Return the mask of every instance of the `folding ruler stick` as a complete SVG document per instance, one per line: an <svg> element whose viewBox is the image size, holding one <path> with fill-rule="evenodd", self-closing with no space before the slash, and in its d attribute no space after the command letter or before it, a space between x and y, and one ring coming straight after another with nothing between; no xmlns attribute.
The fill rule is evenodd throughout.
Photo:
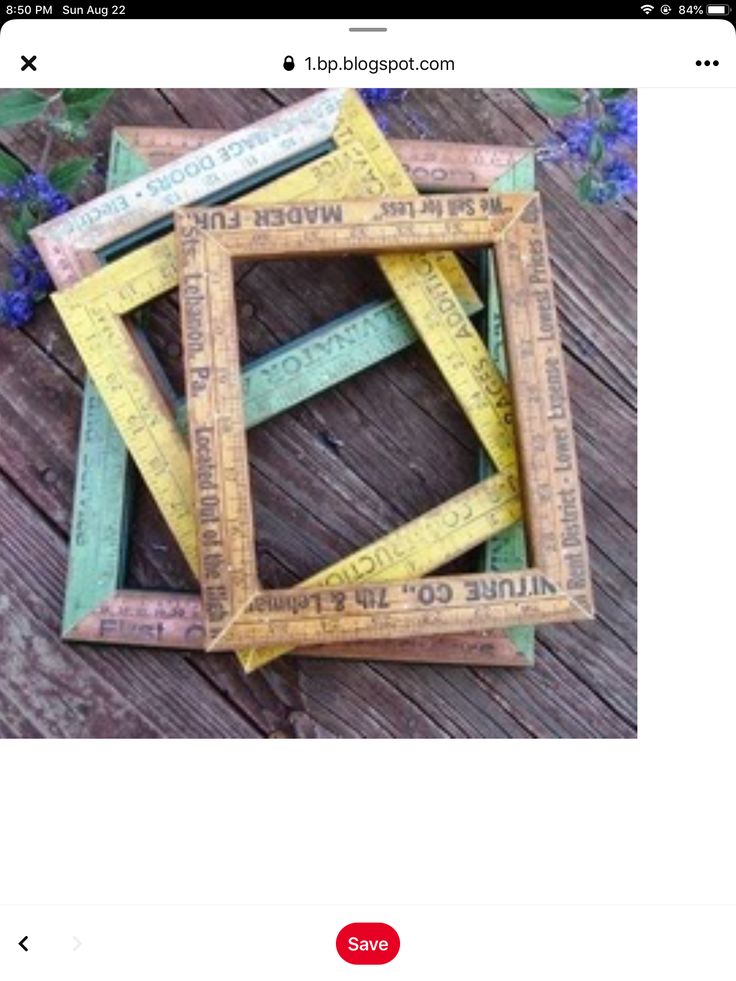
<svg viewBox="0 0 736 981"><path fill-rule="evenodd" d="M591 617L592 601L576 459L539 195L507 194L316 202L265 207L239 207L179 210L176 221L181 268L181 292L190 434L193 449L207 650L268 646L250 657L254 668L289 649L272 644L313 643L326 636L335 641L400 637ZM415 577L457 553L459 542L448 531L458 523L457 507L439 508L394 533L382 569L364 550L291 590L262 591L257 579L244 429L237 363L237 334L230 267L232 258L272 258L289 256L432 251L441 247L486 246L495 244L511 363L534 568L505 574L391 582L413 562ZM499 473L474 489L495 516L497 530L518 520L513 473ZM410 317L442 310L444 295L425 291L408 277L402 300ZM435 548L418 549L407 562L407 541L435 536L437 523L446 530Z"/></svg>
<svg viewBox="0 0 736 981"><path fill-rule="evenodd" d="M426 191L459 191L486 190L535 151L529 147L477 144L431 140L388 139L388 141L416 188ZM117 176L117 183L122 184L170 162L185 153L197 150L226 136L223 131L164 127L125 127L113 129L110 153L110 167Z"/></svg>
<svg viewBox="0 0 736 981"><path fill-rule="evenodd" d="M510 400L506 384L489 357L482 340L460 305L451 284L435 257L416 254L398 256L378 255L378 264L466 414L480 441L499 469L513 470L516 465L513 435L510 423ZM416 194L414 186L370 114L355 93L347 93L336 131L338 142L348 147L355 143L366 149L370 158L370 167L358 162L364 195Z"/></svg>
<svg viewBox="0 0 736 981"><path fill-rule="evenodd" d="M481 273L486 288L487 302L485 317L487 340L491 357L504 378L508 378L508 372L502 308L494 257L492 250L482 250L481 255ZM480 570L502 571L523 569L528 565L525 534L522 520L486 541L481 547ZM515 162L511 168L497 179L492 189L501 192L533 192L535 185L534 154L530 153ZM507 632L516 650L524 656L529 663L533 663L535 644L533 626L512 626ZM481 452L479 474L481 479L489 476L493 469L488 456Z"/></svg>
<svg viewBox="0 0 736 981"><path fill-rule="evenodd" d="M204 146L196 146L183 156L167 163L151 174L143 175L34 229L31 235L58 287L68 287L100 264L98 256L124 240L127 244L166 226L175 207L196 201L212 201L226 193L231 198L283 172L329 151L343 96L342 90L328 90L317 94L233 133L226 133Z"/></svg>

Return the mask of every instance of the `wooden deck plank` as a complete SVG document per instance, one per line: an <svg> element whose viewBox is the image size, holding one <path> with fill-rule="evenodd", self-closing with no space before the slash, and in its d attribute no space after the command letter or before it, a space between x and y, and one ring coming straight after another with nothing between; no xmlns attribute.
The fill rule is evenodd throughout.
<svg viewBox="0 0 736 981"><path fill-rule="evenodd" d="M27 723L46 736L260 736L260 732L224 703L212 686L188 666L184 657L171 652L142 652L110 646L68 645L59 639L60 615L66 569L66 547L62 536L49 524L39 520L33 506L4 477L0 476L0 542L0 648L3 652L0 691L5 699L12 700Z"/></svg>
<svg viewBox="0 0 736 981"><path fill-rule="evenodd" d="M0 334L0 417L5 431L0 453L0 562L0 598L9 598L13 614L0 614L0 630L9 631L12 672L0 672L0 735L98 734L163 735L346 737L629 737L635 734L636 497L635 444L635 226L632 209L585 209L576 200L570 174L558 167L540 167L581 461L599 618L592 624L551 627L540 631L539 662L531 672L286 659L245 680L232 657L65 645L57 639L82 374L80 361L47 303L26 332ZM252 433L260 567L269 584L288 584L431 506L475 479L475 439L433 365L417 347ZM238 287L242 346L248 357L260 353L386 290L368 259L327 265L271 263L240 268ZM392 134L509 142L539 142L549 131L547 123L515 93L445 91L413 94L405 105L387 108ZM300 96L295 91L254 92L168 91L118 94L79 152L106 150L110 122L236 127ZM192 580L145 491L137 494L130 581L153 586L187 587ZM181 385L181 351L175 299L156 303L150 339L176 385ZM28 163L38 158L39 137L32 127L0 136L0 141ZM36 635L40 654L23 661L23 644Z"/></svg>
<svg viewBox="0 0 736 981"><path fill-rule="evenodd" d="M22 334L0 329L0 415L4 435L0 443L0 468L17 486L21 486L40 511L60 527L68 526L71 511L76 455L75 447L81 408L81 388Z"/></svg>
<svg viewBox="0 0 736 981"><path fill-rule="evenodd" d="M179 117L180 122L192 128L234 130L256 121L273 112L279 108L277 101L265 90L251 89L184 89L159 89L160 95Z"/></svg>

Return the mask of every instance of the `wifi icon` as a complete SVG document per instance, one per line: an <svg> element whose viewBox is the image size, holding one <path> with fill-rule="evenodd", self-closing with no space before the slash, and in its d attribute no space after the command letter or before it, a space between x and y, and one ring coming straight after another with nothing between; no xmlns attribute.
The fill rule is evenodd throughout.
<svg viewBox="0 0 736 981"><path fill-rule="evenodd" d="M653 5L649 4L644 4L646 5L642 5L640 9L647 15L653 11L654 7Z"/></svg>

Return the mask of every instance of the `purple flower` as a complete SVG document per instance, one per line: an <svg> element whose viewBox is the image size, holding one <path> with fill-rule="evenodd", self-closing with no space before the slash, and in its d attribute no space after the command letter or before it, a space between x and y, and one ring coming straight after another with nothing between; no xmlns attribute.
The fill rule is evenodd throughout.
<svg viewBox="0 0 736 981"><path fill-rule="evenodd" d="M584 194L584 199L598 205L613 202L636 190L637 182L636 171L628 161L621 157L613 157L604 163L598 172L590 172L590 178L588 186Z"/></svg>
<svg viewBox="0 0 736 981"><path fill-rule="evenodd" d="M28 285L32 276L31 268L17 258L11 258L9 265L10 273L14 283L18 288L22 288Z"/></svg>
<svg viewBox="0 0 736 981"><path fill-rule="evenodd" d="M27 244L20 247L10 258L9 269L13 285L8 289L0 291L0 323L11 328L18 328L29 322L32 316L35 303L43 299L52 288L52 282L38 252L32 244Z"/></svg>
<svg viewBox="0 0 736 981"><path fill-rule="evenodd" d="M603 102L605 113L601 129L603 139L607 146L612 146L618 143L625 144L632 147L636 145L638 122L637 103L631 99L617 99Z"/></svg>
<svg viewBox="0 0 736 981"><path fill-rule="evenodd" d="M22 244L10 257L8 266L9 278L4 289L0 289L0 324L13 329L21 328L32 319L35 303L40 302L54 287L40 255L32 243ZM2 194L0 202L6 201L19 210L20 230L24 235L29 225L44 221L69 209L71 201L54 187L45 174L32 172L11 185L2 185Z"/></svg>
<svg viewBox="0 0 736 981"><path fill-rule="evenodd" d="M30 279L29 288L34 298L41 299L49 293L53 288L53 283L50 276L44 267L33 272Z"/></svg>
<svg viewBox="0 0 736 981"><path fill-rule="evenodd" d="M33 298L40 298L48 293L52 287L52 282L47 272L40 256L33 244L26 244L18 249L11 258L9 265L10 273L15 286L19 289L27 289Z"/></svg>
<svg viewBox="0 0 736 981"><path fill-rule="evenodd" d="M13 329L21 328L31 320L34 308L34 302L29 293L23 290L5 290L0 292L0 322Z"/></svg>
<svg viewBox="0 0 736 981"><path fill-rule="evenodd" d="M28 206L42 218L54 217L68 210L71 206L71 202L67 196L57 190L51 183L46 175L41 173L32 173L22 178L9 187L7 197L16 204Z"/></svg>
<svg viewBox="0 0 736 981"><path fill-rule="evenodd" d="M595 181L592 186L589 193L588 200L595 204L605 204L615 199L615 190L612 185Z"/></svg>
<svg viewBox="0 0 736 981"><path fill-rule="evenodd" d="M635 169L628 161L621 157L613 157L604 164L601 170L603 180L613 186L616 198L637 191L637 175Z"/></svg>
<svg viewBox="0 0 736 981"><path fill-rule="evenodd" d="M22 204L29 200L30 194L30 189L26 186L25 178L21 178L20 180L8 188L8 199L16 204Z"/></svg>
<svg viewBox="0 0 736 981"><path fill-rule="evenodd" d="M27 264L43 267L43 261L35 246L31 243L27 243L19 248L16 253L17 258L21 261Z"/></svg>
<svg viewBox="0 0 736 981"><path fill-rule="evenodd" d="M359 91L364 101L369 105L380 105L392 102L399 102L404 99L407 90L403 89L379 88L362 88Z"/></svg>
<svg viewBox="0 0 736 981"><path fill-rule="evenodd" d="M616 201L637 190L637 178L635 166L631 161L637 138L637 104L633 98L624 98L600 100L595 90L589 90L581 107L582 114L575 114L561 120L553 137L539 147L538 159L567 162L576 176L579 197L586 202L598 205Z"/></svg>
<svg viewBox="0 0 736 981"><path fill-rule="evenodd" d="M591 141L596 129L595 122L590 119L580 119L576 118L568 120L564 125L561 134L563 143L568 153L574 158L587 159Z"/></svg>
<svg viewBox="0 0 736 981"><path fill-rule="evenodd" d="M71 209L71 201L65 195L57 191L55 191L50 195L41 199L50 217L55 217Z"/></svg>

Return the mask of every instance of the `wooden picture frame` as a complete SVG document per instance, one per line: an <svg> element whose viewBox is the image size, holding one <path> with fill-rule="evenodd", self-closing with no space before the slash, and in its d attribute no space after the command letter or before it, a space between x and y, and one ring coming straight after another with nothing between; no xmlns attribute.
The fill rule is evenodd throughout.
<svg viewBox="0 0 736 981"><path fill-rule="evenodd" d="M180 263L180 289L190 437L193 450L204 613L207 651L249 647L248 668L258 667L298 644L401 638L593 617L590 574L572 425L540 198L536 194L454 195L372 201L367 199L315 201L302 205L250 206L176 210L175 221ZM429 261L427 251L468 246L493 247L498 271L524 492L526 524L533 567L516 572L396 581L393 566L379 576L355 573L349 581L334 579L334 566L294 589L262 590L257 576L244 420L239 396L237 327L233 297L232 260L409 252L417 269ZM444 311L443 335L464 336L445 296L441 307L430 285L416 292L409 284L398 295L411 317L422 302ZM515 478L510 468L477 486L482 494L503 496ZM420 336L426 340L425 328L415 321ZM442 563L451 556L442 544Z"/></svg>
<svg viewBox="0 0 736 981"><path fill-rule="evenodd" d="M64 633L71 640L105 640L157 646L163 630L157 623L145 630L99 605L94 597L102 594L104 603L124 588L132 486L127 450L92 382L86 383L68 561L69 567L65 596ZM336 384L416 342L416 334L396 301L367 305L253 362L242 374L248 392L248 372L257 379L281 358L299 356L302 350L321 386L294 387L277 405L273 394L256 396L256 405L246 406L246 416L251 426L307 398L327 384ZM468 190L489 183L499 190L532 190L534 183L534 153L532 148L395 140L392 145L420 191L441 188ZM108 184L110 190L171 160L185 150L192 151L225 135L220 131L200 131L177 128L123 127L112 130ZM473 638L464 644L464 658L478 657L480 663L529 666L534 658L533 628L513 628L499 637ZM484 545L481 567L495 570L525 566L523 528L519 524ZM306 649L306 656L363 656L408 660L431 654L426 640L418 643L379 645L372 653L363 645ZM494 277L486 285L489 336L494 358L503 365L503 332ZM339 343L342 335L356 339L340 358L320 364L318 351L329 350L331 337ZM456 659L456 639L443 645L444 657ZM176 408L180 425L186 417L183 400ZM193 624L189 628L190 640L199 636ZM98 607L98 617L87 616Z"/></svg>
<svg viewBox="0 0 736 981"><path fill-rule="evenodd" d="M164 494L173 485L180 498L168 507L184 527L196 532L193 504L189 507L185 494L193 489L190 459L178 451L182 439L159 388L148 374L150 369L122 318L177 284L177 275L172 263L170 240L161 240L137 250L93 274L71 289L54 295L53 300L91 370L129 447L143 433L143 447L136 456L148 466L154 483L161 479ZM99 636L100 629L119 630L161 646L185 646L198 639L201 623L194 598L181 595L119 590L83 621L82 628ZM453 554L460 554L520 518L518 494L506 488L506 498L512 498L515 511L500 522L491 509L480 515L467 509L466 495L460 495L447 506L464 507L464 522L474 518L473 537L459 538L463 527L454 530L457 541ZM430 648L432 658L439 661L497 657L504 663L519 663L520 658L502 638L473 636L459 638L459 649L448 657L446 646ZM465 326L466 339L475 340L475 348L485 364L488 356L457 302L457 310ZM267 201L288 188L292 174L269 184ZM417 554L415 566L426 571L440 564L433 554ZM161 457L145 459L145 452L152 447ZM456 302L448 283L444 295ZM498 384L499 397L505 397L505 385ZM439 509L434 521L441 525L443 512ZM436 268L436 260L427 259L429 267ZM309 171L314 165L309 164L300 169ZM173 476L166 471L174 464ZM243 399L239 385L237 399Z"/></svg>
<svg viewBox="0 0 736 981"><path fill-rule="evenodd" d="M116 575L122 564L122 549L116 553L121 561L111 565L93 580L98 590L85 610L77 607L65 621L65 635L71 639L165 646L200 647L201 623L198 603L194 597L178 594L122 590ZM111 202L108 195L66 216L64 228L58 229L58 220L36 231L36 241L58 283L67 283L91 269L122 240L129 244L131 236L148 235L162 219L166 205L148 200L135 221L131 218L135 208L130 202L139 195L140 181L126 191L125 204ZM474 637L457 639L462 651L432 650L427 645L424 660L463 660L469 663L527 663L530 658L518 655L504 638L497 637ZM329 94L321 93L304 103L280 113L237 134L238 144L233 144L233 136L207 143L208 148L238 145L249 140L257 146L271 126L291 129L284 117L303 118L306 102L317 106L316 116L327 113L335 103L324 98ZM172 172L170 167L156 177L155 186L164 186L173 179L172 174L183 173L190 184L177 192L176 201L201 196L202 187L196 176L203 167L198 163L196 158ZM295 149L303 157L325 149L325 126L315 126L313 113L307 115L308 137L297 141L291 136L288 148L292 162ZM85 430L94 430L96 424L108 432L116 431L94 391L89 385L85 397ZM238 187L242 189L244 180L254 181L263 174L250 159L248 176L239 178ZM355 656L378 656L385 648L371 651L364 645L356 645ZM418 652L403 650L397 655L403 659L419 659ZM124 515L125 494L119 494L117 514ZM269 177L274 173L273 153L269 158ZM331 100L343 98L346 93L331 93ZM212 194L213 177L208 175L208 190ZM332 126L340 117L332 111ZM118 213L121 209L126 218L121 224ZM97 412L88 411L94 400ZM395 656L387 649L385 657Z"/></svg>

